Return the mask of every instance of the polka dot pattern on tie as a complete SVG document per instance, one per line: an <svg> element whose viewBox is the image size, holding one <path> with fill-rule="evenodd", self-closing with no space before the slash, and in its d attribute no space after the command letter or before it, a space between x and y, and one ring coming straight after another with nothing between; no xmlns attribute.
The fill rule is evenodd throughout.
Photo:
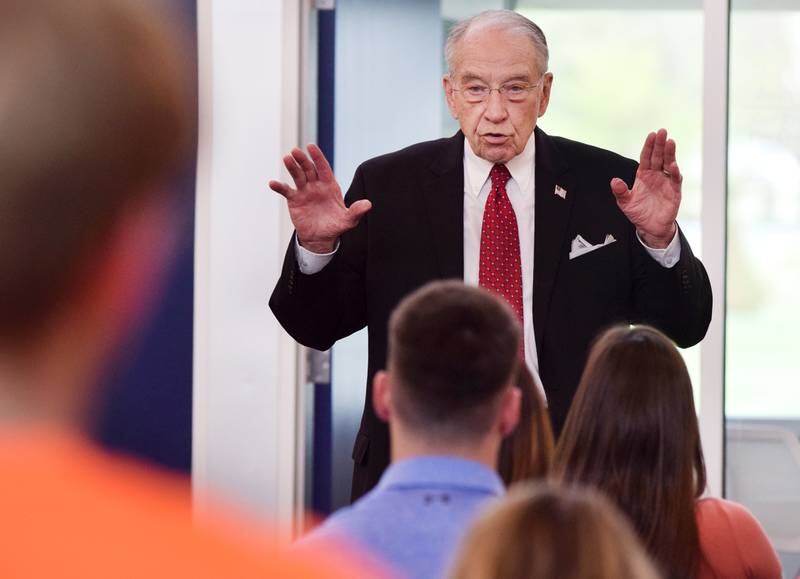
<svg viewBox="0 0 800 579"><path fill-rule="evenodd" d="M506 186L511 176L506 166L502 164L495 164L491 170L490 175L492 185L484 210L481 233L479 267L479 286L499 295L509 303L522 325L524 317L523 310L522 277L518 223L508 195Z"/></svg>

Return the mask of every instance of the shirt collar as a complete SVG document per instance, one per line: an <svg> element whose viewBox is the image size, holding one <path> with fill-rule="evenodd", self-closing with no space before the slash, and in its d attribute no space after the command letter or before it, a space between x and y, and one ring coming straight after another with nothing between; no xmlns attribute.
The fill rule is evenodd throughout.
<svg viewBox="0 0 800 579"><path fill-rule="evenodd" d="M456 488L481 492L493 495L502 495L504 491L504 485L497 473L478 462L459 458L444 456L423 456L401 460L391 464L381 478L378 487L384 490L390 488L429 488L433 487Z"/></svg>
<svg viewBox="0 0 800 579"><path fill-rule="evenodd" d="M518 184L522 192L528 192L533 173L535 158L535 130L530 137L523 152L510 160L506 165L512 177ZM487 180L494 163L476 156L465 136L464 161L468 183L468 191L477 197Z"/></svg>

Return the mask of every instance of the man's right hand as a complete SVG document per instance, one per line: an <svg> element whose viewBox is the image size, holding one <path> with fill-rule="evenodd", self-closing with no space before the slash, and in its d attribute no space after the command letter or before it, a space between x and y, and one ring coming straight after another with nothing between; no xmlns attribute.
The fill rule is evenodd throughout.
<svg viewBox="0 0 800 579"><path fill-rule="evenodd" d="M300 245L314 253L329 253L333 251L340 236L357 225L362 217L371 209L370 200L360 200L353 203L349 208L345 206L341 190L323 153L315 144L309 144L308 149L309 157L299 148L292 149L291 154L284 157L283 161L294 182L295 187L279 181L269 181L269 187L286 198L291 220L295 228Z"/></svg>

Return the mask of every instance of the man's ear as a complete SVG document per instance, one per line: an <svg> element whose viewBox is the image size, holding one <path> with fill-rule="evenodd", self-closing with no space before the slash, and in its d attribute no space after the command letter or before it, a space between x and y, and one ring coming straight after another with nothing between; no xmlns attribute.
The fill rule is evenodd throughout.
<svg viewBox="0 0 800 579"><path fill-rule="evenodd" d="M515 386L509 386L502 395L501 404L498 420L498 426L501 436L505 437L512 433L519 423L520 418L521 400L522 394L519 388Z"/></svg>
<svg viewBox="0 0 800 579"><path fill-rule="evenodd" d="M385 422L389 421L391 414L391 377L388 372L381 370L376 373L373 379L372 401L375 412L378 417Z"/></svg>
<svg viewBox="0 0 800 579"><path fill-rule="evenodd" d="M453 87L449 74L445 74L442 79L443 88L445 95L448 107L453 118L457 120L458 118L458 111L457 104L455 101L452 89Z"/></svg>
<svg viewBox="0 0 800 579"><path fill-rule="evenodd" d="M540 98L539 104L538 117L542 117L545 113L548 107L552 89L552 86L554 78L552 72L547 72L544 76L542 82L543 84L542 89L542 94Z"/></svg>

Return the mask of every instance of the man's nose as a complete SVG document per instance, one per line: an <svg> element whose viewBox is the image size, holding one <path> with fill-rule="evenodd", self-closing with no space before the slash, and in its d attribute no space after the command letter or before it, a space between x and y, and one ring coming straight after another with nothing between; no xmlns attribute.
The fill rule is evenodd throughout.
<svg viewBox="0 0 800 579"><path fill-rule="evenodd" d="M503 120L506 118L507 114L506 104L503 95L501 95L499 90L492 90L487 97L484 115L487 119L493 122L498 122Z"/></svg>

